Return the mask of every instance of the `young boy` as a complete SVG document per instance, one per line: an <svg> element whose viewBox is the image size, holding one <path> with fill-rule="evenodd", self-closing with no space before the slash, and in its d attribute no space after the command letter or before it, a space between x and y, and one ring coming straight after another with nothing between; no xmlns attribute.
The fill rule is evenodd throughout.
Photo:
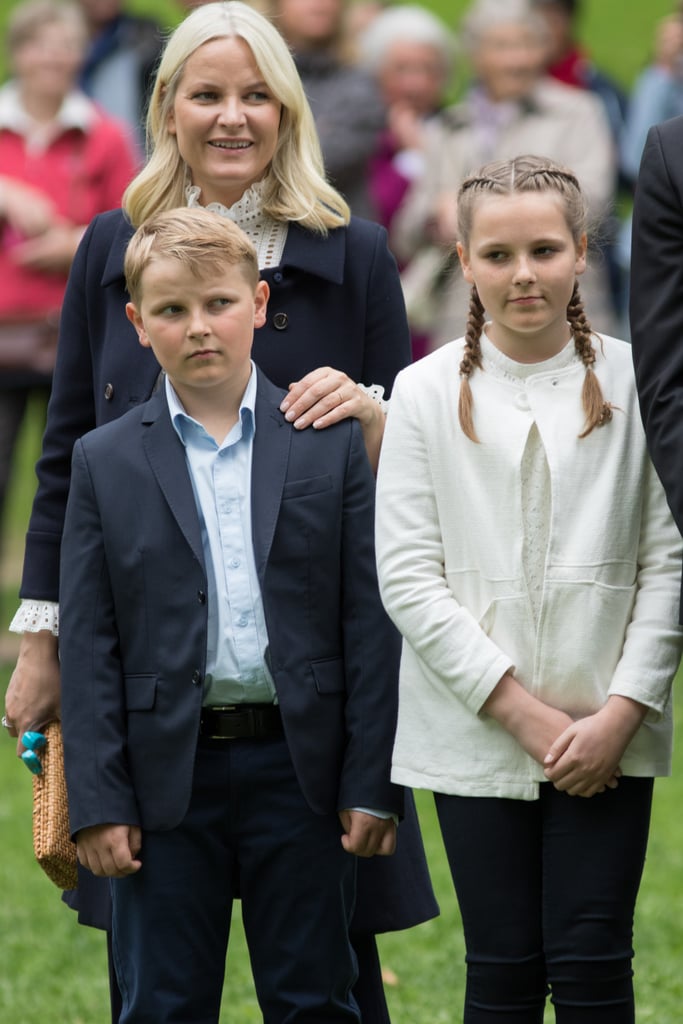
<svg viewBox="0 0 683 1024"><path fill-rule="evenodd" d="M354 903L355 857L392 854L402 791L388 782L397 700L398 639L380 604L375 575L373 541L374 483L358 425L350 419L322 432L292 430L279 410L282 395L249 360L253 331L264 323L269 286L260 280L254 248L233 223L199 208L160 213L137 230L126 253L127 315L166 373L150 401L82 438L74 447L72 480L62 547L60 644L64 741L71 823L82 865L112 880L114 956L124 1004L121 1022L218 1022L232 902L239 893L258 998L266 1021L360 1021L350 989L356 973L347 927Z"/></svg>

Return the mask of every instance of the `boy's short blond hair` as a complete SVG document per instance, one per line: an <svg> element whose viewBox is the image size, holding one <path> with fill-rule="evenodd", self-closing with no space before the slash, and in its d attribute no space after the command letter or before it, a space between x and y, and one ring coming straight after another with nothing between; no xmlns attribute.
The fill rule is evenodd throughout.
<svg viewBox="0 0 683 1024"><path fill-rule="evenodd" d="M142 278L144 270L156 259L174 259L185 265L188 271L198 277L206 273L220 271L229 267L238 267L250 285L255 289L260 277L256 251L252 243L240 228L228 218L199 207L175 209L159 213L144 221L131 238L125 255L124 268L127 288L132 302L138 307L142 296Z"/></svg>

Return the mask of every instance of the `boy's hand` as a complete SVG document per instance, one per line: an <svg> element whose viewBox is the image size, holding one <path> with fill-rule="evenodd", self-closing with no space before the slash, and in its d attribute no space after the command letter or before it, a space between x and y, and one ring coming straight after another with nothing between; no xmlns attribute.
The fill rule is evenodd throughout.
<svg viewBox="0 0 683 1024"><path fill-rule="evenodd" d="M619 762L625 750L647 713L647 707L625 697L611 696L603 707L596 713L574 722L553 743L545 759L545 774L558 790L577 796L590 797L609 788L617 788L620 773Z"/></svg>
<svg viewBox="0 0 683 1024"><path fill-rule="evenodd" d="M105 824L86 828L78 832L76 838L78 859L83 866L99 877L121 878L138 871L143 865L137 857L141 847L141 829L137 826Z"/></svg>
<svg viewBox="0 0 683 1024"><path fill-rule="evenodd" d="M392 818L380 818L362 811L348 809L338 812L344 833L340 839L346 852L360 857L387 856L394 854L396 844L396 825Z"/></svg>

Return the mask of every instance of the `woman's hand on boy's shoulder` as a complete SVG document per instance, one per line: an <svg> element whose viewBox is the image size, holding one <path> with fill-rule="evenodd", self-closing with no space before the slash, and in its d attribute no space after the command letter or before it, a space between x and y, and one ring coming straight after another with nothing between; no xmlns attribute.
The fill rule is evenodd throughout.
<svg viewBox="0 0 683 1024"><path fill-rule="evenodd" d="M327 366L315 369L298 381L290 384L288 392L280 407L286 418L296 429L301 430L311 426L318 431L348 418L357 418L361 426L370 464L376 471L384 429L385 417L381 404L370 397L367 392L343 372Z"/></svg>
<svg viewBox="0 0 683 1024"><path fill-rule="evenodd" d="M137 872L143 864L137 857L141 848L141 829L135 825L103 824L79 830L76 837L77 851L79 862L96 876L101 877L121 878Z"/></svg>

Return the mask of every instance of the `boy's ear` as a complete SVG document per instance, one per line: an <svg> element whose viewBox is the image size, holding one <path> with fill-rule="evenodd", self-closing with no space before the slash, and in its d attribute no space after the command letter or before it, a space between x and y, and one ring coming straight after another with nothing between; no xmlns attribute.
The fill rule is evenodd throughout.
<svg viewBox="0 0 683 1024"><path fill-rule="evenodd" d="M461 242L456 243L456 249L465 281L469 284L475 284L471 270L467 252Z"/></svg>
<svg viewBox="0 0 683 1024"><path fill-rule="evenodd" d="M138 339L141 346L146 347L151 347L149 339L146 333L142 319L136 307L132 302L128 302L125 307L126 316L133 325L138 335Z"/></svg>
<svg viewBox="0 0 683 1024"><path fill-rule="evenodd" d="M267 282L260 280L256 286L254 308L255 306L254 321L254 328L262 327L266 321L267 307L269 296L269 287Z"/></svg>

